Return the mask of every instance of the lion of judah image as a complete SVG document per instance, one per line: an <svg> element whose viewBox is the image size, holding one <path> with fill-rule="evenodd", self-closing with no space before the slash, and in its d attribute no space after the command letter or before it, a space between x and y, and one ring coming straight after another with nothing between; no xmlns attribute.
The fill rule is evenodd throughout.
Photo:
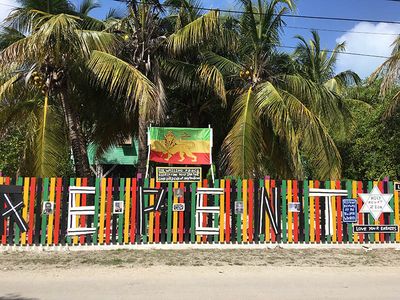
<svg viewBox="0 0 400 300"><path fill-rule="evenodd" d="M179 153L180 158L179 161L181 162L185 160L185 155L193 160L191 162L197 162L197 158L192 152L196 143L176 138L172 131L168 131L164 137L163 141L155 141L151 149L158 152L162 152L164 155L168 155L164 160L169 161L171 157L177 153ZM186 137L185 135L181 137Z"/></svg>

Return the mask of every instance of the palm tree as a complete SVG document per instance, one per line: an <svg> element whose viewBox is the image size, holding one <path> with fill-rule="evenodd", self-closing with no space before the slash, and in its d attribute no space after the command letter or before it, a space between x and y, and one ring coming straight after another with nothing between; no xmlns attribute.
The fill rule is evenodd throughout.
<svg viewBox="0 0 400 300"><path fill-rule="evenodd" d="M49 1L47 7L54 13L32 9L31 4L37 2L33 1L22 1L28 6L13 11L7 21L8 26L25 35L21 38L13 42L0 53L0 59L4 81L0 89L2 98L9 99L22 103L31 99L44 98L43 105L43 118L39 118L42 130L36 130L36 134L41 136L41 147L36 149L49 149L47 128L53 126L54 122L47 122L53 112L62 113L74 159L76 174L81 177L90 176L90 172L86 150L86 143L77 105L74 97L76 86L75 82L83 79L87 79L85 65L90 55L92 50L112 51L116 41L113 35L103 32L84 30L85 19L75 15L58 13L65 10L69 12L72 7L68 1ZM48 169L42 169L39 175L47 175ZM44 158L44 152L35 155L38 161L40 157ZM55 158L50 165L55 166L57 162ZM55 4L60 5L55 8Z"/></svg>
<svg viewBox="0 0 400 300"><path fill-rule="evenodd" d="M220 94L224 94L224 86L222 76L216 68L203 65L198 66L179 60L178 56L187 53L189 49L196 52L199 45L212 38L218 30L218 12L214 11L197 17L179 27L169 31L168 20L162 18L163 9L159 1L128 1L129 15L112 26L108 30L121 37L122 41L114 55L104 51L94 51L88 65L97 84L109 91L111 96L118 102L124 102L126 119L134 118L138 122L134 132L139 138L139 162L138 171L144 173L146 165L146 135L147 127L151 124L161 124L165 119L167 107L166 102L165 85L167 78L174 78L176 86L192 86L197 84L215 91ZM116 139L110 139L109 144L113 143ZM103 141L103 146L108 145Z"/></svg>
<svg viewBox="0 0 400 300"><path fill-rule="evenodd" d="M246 177L263 175L267 172L272 175L300 178L304 176L304 159L310 166L315 176L321 178L340 178L341 160L338 150L322 121L307 105L316 99L314 89L317 85L295 72L290 57L286 54L278 52L276 48L279 43L279 34L283 26L282 16L294 8L294 1L284 0L259 1L255 4L250 0L241 0L244 11L237 30L238 45L237 54L231 53L229 58L211 52L207 53L207 61L216 66L239 85L232 93L236 96L233 106L232 119L233 125L224 142L222 159L231 174Z"/></svg>
<svg viewBox="0 0 400 300"><path fill-rule="evenodd" d="M388 95L392 92L394 87L398 84L400 76L400 34L395 40L392 45L394 46L391 56L380 66L376 69L370 77L370 81L374 81L380 76L382 77L381 92L382 97ZM393 116L396 111L400 105L400 90L393 97L391 103L383 116L386 118Z"/></svg>
<svg viewBox="0 0 400 300"><path fill-rule="evenodd" d="M295 36L300 41L293 54L293 58L296 62L297 72L304 78L316 84L319 87L315 91L314 101L310 102L308 106L310 110L318 116L330 130L330 133L340 136L348 132L348 126L351 122L352 117L347 105L349 101L360 103L361 102L354 99L346 99L346 91L349 86L356 84L360 84L361 80L355 72L348 70L335 74L335 70L338 53L345 51L345 42L337 44L332 52L321 48L318 31L311 31L312 38L308 43L303 36Z"/></svg>

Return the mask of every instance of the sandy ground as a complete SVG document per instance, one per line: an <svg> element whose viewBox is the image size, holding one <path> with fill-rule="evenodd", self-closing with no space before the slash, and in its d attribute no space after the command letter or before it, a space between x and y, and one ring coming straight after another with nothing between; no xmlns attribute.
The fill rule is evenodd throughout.
<svg viewBox="0 0 400 300"><path fill-rule="evenodd" d="M400 299L400 251L388 250L374 250L370 251L356 250L275 250L190 250L114 251L86 252L0 253L0 300L7 299L240 299Z"/></svg>

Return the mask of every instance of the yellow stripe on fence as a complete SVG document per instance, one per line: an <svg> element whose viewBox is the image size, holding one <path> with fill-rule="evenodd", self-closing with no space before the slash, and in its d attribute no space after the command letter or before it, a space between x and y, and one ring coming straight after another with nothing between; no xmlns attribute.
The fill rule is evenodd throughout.
<svg viewBox="0 0 400 300"><path fill-rule="evenodd" d="M154 211L151 211L149 214L149 243L153 243L154 241ZM154 205L154 195L150 195L149 200L149 205L152 206ZM155 186L155 182L154 178L151 178L150 181L150 188L154 188Z"/></svg>
<svg viewBox="0 0 400 300"><path fill-rule="evenodd" d="M178 225L178 213L179 212L175 211L173 213L173 243L177 243L177 239ZM175 196L175 193L173 193L173 202L174 204L178 203L178 197ZM174 189L176 189L180 186L178 186L178 182L174 182Z"/></svg>
<svg viewBox="0 0 400 300"><path fill-rule="evenodd" d="M100 221L99 232L99 236L98 241L99 239L99 244L103 244L104 242L104 229L105 223L104 225L105 219L105 209L106 203L105 204L106 195L106 178L102 178L101 181L101 191L100 210Z"/></svg>
<svg viewBox="0 0 400 300"><path fill-rule="evenodd" d="M357 206L358 208L357 192L357 181L352 181L352 197L354 200L355 198L357 202ZM359 234L353 234L353 240L354 242L358 242L359 240Z"/></svg>
<svg viewBox="0 0 400 300"><path fill-rule="evenodd" d="M130 178L126 178L126 185L125 204L125 211L124 230L124 243L127 244L129 243L129 233L130 215L130 205L131 199L130 201L131 191L131 180Z"/></svg>
<svg viewBox="0 0 400 300"><path fill-rule="evenodd" d="M82 206L80 204L81 195L79 193L75 195L76 199L75 203L76 207ZM78 236L74 236L73 239L73 244L76 245L79 243L79 239ZM76 186L79 187L81 186L81 178L77 178L76 181ZM80 216L76 216L76 220L77 224L80 224Z"/></svg>
<svg viewBox="0 0 400 300"><path fill-rule="evenodd" d="M29 187L30 181L29 177L25 177L27 178L24 178L24 196L23 194L24 207L22 211L22 216L24 220L28 223L28 219L27 217L28 213L29 197L29 191L30 185ZM26 232L22 232L21 237L21 245L26 245Z"/></svg>
<svg viewBox="0 0 400 300"><path fill-rule="evenodd" d="M220 197L220 220L219 224L220 228L220 235L219 239L222 244L224 241L224 231L225 227L224 223L225 215L225 193L223 193ZM220 188L224 189L225 187L225 180L221 179L220 182Z"/></svg>
<svg viewBox="0 0 400 300"><path fill-rule="evenodd" d="M48 222L48 245L52 245L53 241L53 227L54 215L54 211L53 213L49 215ZM53 211L56 209L54 205L55 199L55 192L56 178L51 178L50 181L50 192L49 199L51 203L53 203L54 210Z"/></svg>

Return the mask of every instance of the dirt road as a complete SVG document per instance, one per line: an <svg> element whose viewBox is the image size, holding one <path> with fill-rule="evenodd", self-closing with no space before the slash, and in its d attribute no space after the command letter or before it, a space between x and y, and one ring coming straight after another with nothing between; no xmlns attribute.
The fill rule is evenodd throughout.
<svg viewBox="0 0 400 300"><path fill-rule="evenodd" d="M365 251L325 250L278 250L212 251L124 251L77 253L0 253L0 299L186 299L352 299L400 299L400 268L399 251L387 250Z"/></svg>

